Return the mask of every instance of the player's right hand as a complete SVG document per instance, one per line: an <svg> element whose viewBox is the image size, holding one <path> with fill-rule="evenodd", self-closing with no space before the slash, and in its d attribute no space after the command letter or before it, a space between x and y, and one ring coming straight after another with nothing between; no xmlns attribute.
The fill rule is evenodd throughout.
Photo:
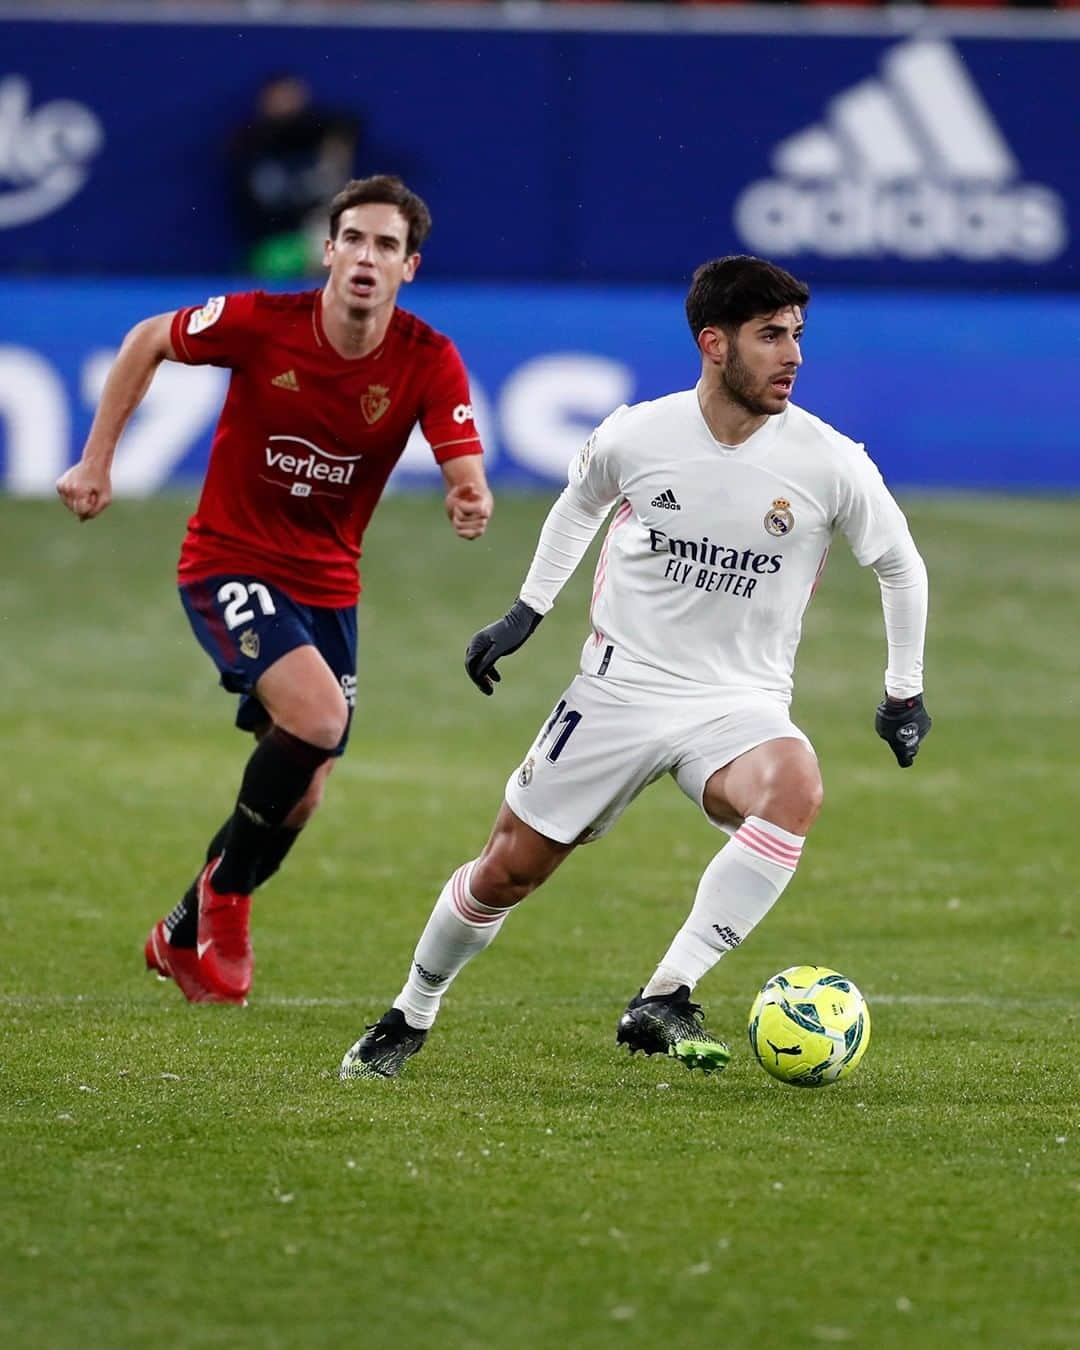
<svg viewBox="0 0 1080 1350"><path fill-rule="evenodd" d="M103 512L113 500L109 472L81 462L69 468L57 481L56 490L64 505L81 521L91 519Z"/></svg>
<svg viewBox="0 0 1080 1350"><path fill-rule="evenodd" d="M481 692L488 696L494 693L494 686L501 678L494 665L497 661L517 650L529 637L543 618L519 598L507 613L500 619L482 629L471 638L466 651L465 666L469 677Z"/></svg>
<svg viewBox="0 0 1080 1350"><path fill-rule="evenodd" d="M932 719L924 707L922 694L906 698L895 698L888 696L878 705L875 718L875 729L880 737L886 741L892 750L901 768L911 766L925 737L929 734L932 724Z"/></svg>

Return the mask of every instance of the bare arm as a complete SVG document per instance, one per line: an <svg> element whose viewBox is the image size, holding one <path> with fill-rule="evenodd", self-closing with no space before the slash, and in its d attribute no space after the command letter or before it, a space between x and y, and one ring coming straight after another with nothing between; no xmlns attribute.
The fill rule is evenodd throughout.
<svg viewBox="0 0 1080 1350"><path fill-rule="evenodd" d="M449 460L440 465L447 488L445 507L448 518L459 538L474 539L483 535L493 510L493 498L487 483L481 454L469 454Z"/></svg>
<svg viewBox="0 0 1080 1350"><path fill-rule="evenodd" d="M170 339L172 312L145 319L134 326L126 336L109 372L80 461L65 472L57 481L56 489L65 506L83 522L102 513L111 502L111 466L118 441L128 421L143 399L162 360L176 360Z"/></svg>

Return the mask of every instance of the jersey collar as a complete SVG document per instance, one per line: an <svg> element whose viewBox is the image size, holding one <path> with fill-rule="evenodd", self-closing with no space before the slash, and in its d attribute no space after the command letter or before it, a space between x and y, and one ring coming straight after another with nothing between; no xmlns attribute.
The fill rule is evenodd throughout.
<svg viewBox="0 0 1080 1350"><path fill-rule="evenodd" d="M323 319L323 293L321 288L314 292L314 302L312 308L312 325L314 341L321 352L337 360L350 369L355 369L369 361L377 361L382 355L386 347L387 341L397 322L399 310L395 308L383 339L379 346L363 356L351 358L342 355L333 345L326 334Z"/></svg>
<svg viewBox="0 0 1080 1350"><path fill-rule="evenodd" d="M725 455L734 456L758 450L772 439L786 422L788 414L788 407L778 414L770 415L765 423L740 444L733 445L719 441L712 432L701 408L697 387L690 392L693 403L693 413L703 433L713 447Z"/></svg>

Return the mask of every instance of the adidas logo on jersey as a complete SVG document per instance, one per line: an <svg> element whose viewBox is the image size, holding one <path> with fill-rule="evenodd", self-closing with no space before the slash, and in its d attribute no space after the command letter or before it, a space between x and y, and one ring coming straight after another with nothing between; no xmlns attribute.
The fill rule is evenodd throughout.
<svg viewBox="0 0 1080 1350"><path fill-rule="evenodd" d="M840 259L887 254L915 261L958 257L974 263L1014 258L1031 263L1050 261L1066 249L1068 237L1062 199L1047 185L1023 182L1019 166L991 112L955 50L944 40L911 40L890 49L882 59L880 78L862 80L829 100L824 120L782 140L771 157L776 176L752 183L735 199L734 222L738 234L754 250L768 255L809 252Z"/></svg>
<svg viewBox="0 0 1080 1350"><path fill-rule="evenodd" d="M298 391L300 387L295 371L291 369L274 377L271 381L272 385L276 387L292 391Z"/></svg>
<svg viewBox="0 0 1080 1350"><path fill-rule="evenodd" d="M652 499L651 505L657 507L677 511L681 510L681 506L670 489L664 491Z"/></svg>

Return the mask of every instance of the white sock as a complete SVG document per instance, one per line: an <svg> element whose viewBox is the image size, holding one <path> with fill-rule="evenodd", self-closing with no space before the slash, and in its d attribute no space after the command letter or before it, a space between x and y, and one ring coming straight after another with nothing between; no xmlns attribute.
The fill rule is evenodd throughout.
<svg viewBox="0 0 1080 1350"><path fill-rule="evenodd" d="M733 835L730 843L714 857L701 877L691 912L645 989L645 996L671 993L682 984L692 988L724 954L738 946L770 909L793 876L805 839L761 818L750 815Z"/></svg>
<svg viewBox="0 0 1080 1350"><path fill-rule="evenodd" d="M393 1005L404 1013L408 1024L417 1029L429 1029L437 1016L442 997L456 975L467 962L493 941L509 911L484 905L472 895L469 884L474 859L460 867L445 884L417 945L408 979Z"/></svg>

